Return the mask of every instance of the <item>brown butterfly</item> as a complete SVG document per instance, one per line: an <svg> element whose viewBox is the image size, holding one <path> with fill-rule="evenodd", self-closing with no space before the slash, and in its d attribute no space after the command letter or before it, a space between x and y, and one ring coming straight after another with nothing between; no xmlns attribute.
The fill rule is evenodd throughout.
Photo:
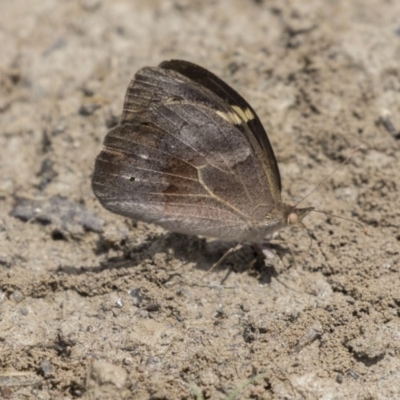
<svg viewBox="0 0 400 400"><path fill-rule="evenodd" d="M257 243L288 225L299 223L314 207L300 208L283 203L281 199L281 181L277 162L266 132L252 107L232 88L211 72L190 62L179 60L163 61L158 67L146 67L139 70L128 87L120 123L106 134L103 149L96 159L92 184L94 192L104 207L112 212L138 220L157 224L171 231L243 242Z"/></svg>

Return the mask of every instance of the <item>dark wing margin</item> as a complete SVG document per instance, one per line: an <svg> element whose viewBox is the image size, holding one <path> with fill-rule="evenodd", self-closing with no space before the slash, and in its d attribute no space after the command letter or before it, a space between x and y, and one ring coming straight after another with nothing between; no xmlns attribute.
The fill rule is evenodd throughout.
<svg viewBox="0 0 400 400"><path fill-rule="evenodd" d="M259 118L254 110L242 96L220 78L206 69L188 61L180 60L163 61L158 67L177 72L185 76L195 82L207 88L231 106L235 108L238 107L244 111L249 110L253 117L245 122L264 151L267 157L266 161L272 172L271 177L279 188L279 193L282 187L279 169L276 158L266 132Z"/></svg>

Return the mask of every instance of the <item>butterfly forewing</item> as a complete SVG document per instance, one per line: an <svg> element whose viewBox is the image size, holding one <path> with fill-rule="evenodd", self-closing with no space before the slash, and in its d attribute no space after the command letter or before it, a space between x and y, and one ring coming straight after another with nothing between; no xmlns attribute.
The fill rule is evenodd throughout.
<svg viewBox="0 0 400 400"><path fill-rule="evenodd" d="M265 130L255 111L245 99L231 87L218 77L206 69L189 62L181 60L169 60L161 63L159 67L171 70L176 71L201 85L217 95L217 96L236 110L242 110L244 114L243 122L248 126L251 132L257 140L264 152L263 162L267 164L267 171L270 176L271 184L278 189L279 193L281 190L281 180L278 165L272 148Z"/></svg>

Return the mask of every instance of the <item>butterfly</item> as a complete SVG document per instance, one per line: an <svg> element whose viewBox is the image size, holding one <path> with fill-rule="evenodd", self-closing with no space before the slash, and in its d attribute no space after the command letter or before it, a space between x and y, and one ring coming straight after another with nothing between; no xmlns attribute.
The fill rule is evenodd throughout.
<svg viewBox="0 0 400 400"><path fill-rule="evenodd" d="M222 80L209 71L191 62L180 60L168 60L155 67L144 67L135 74L127 90L120 122L106 134L103 148L96 159L92 183L94 193L105 208L113 212L133 219L157 224L170 231L193 235L198 235L242 243L258 243L286 226L300 223L314 207L300 208L284 203L281 198L281 180L278 165L267 134L254 110L243 97Z"/></svg>

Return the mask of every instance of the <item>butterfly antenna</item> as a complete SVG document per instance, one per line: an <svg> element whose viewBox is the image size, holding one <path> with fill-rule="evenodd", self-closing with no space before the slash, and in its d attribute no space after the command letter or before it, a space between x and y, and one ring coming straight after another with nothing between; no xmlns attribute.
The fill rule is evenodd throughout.
<svg viewBox="0 0 400 400"><path fill-rule="evenodd" d="M327 211L319 210L314 209L313 212L315 212L323 214L351 222L360 227L364 229L365 234L369 236L370 232L367 226L355 220L348 218L336 215Z"/></svg>
<svg viewBox="0 0 400 400"><path fill-rule="evenodd" d="M340 169L352 158L354 154L360 150L364 146L360 145L352 151L350 155L336 168L327 176L320 182L304 197L295 205L295 208L306 199L313 193L329 179Z"/></svg>

